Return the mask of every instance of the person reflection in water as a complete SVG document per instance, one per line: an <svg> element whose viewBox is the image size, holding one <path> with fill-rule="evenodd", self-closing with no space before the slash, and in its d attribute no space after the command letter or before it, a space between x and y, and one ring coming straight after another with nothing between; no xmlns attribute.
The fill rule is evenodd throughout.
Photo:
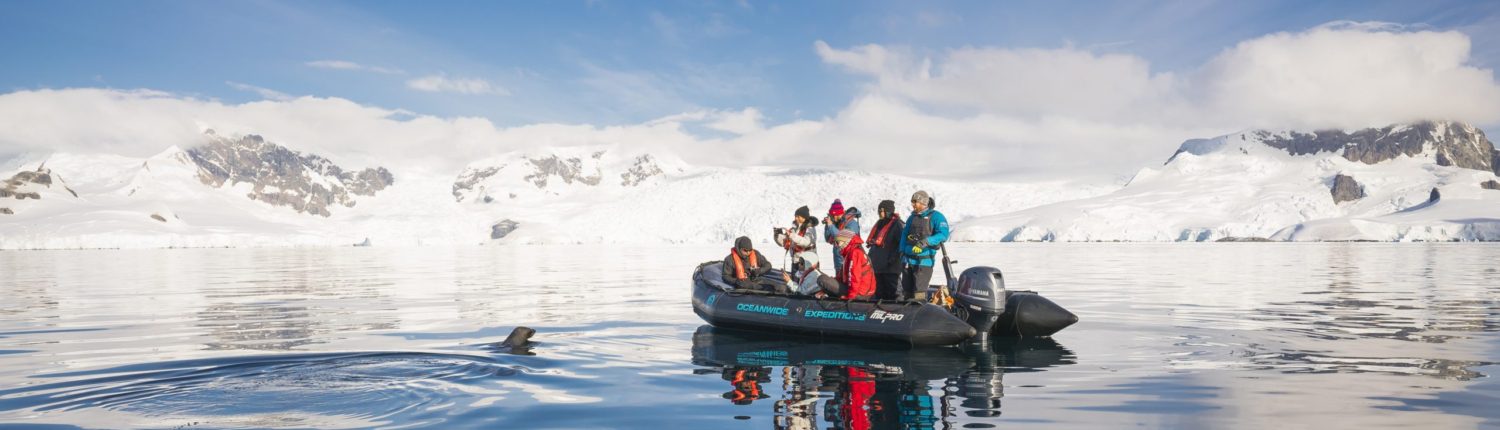
<svg viewBox="0 0 1500 430"><path fill-rule="evenodd" d="M756 400L770 397L761 390L761 382L770 382L769 369L761 366L732 366L724 369L721 378L731 383L732 390L723 394L722 397L737 405L750 405Z"/></svg>

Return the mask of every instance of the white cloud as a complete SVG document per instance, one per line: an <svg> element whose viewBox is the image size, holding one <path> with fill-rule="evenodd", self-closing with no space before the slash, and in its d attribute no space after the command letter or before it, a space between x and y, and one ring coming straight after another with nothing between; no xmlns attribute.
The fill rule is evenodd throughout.
<svg viewBox="0 0 1500 430"><path fill-rule="evenodd" d="M719 113L718 117L705 125L705 126L712 129L730 133L742 135L762 130L764 128L762 124L762 114L758 109L752 108L746 108L740 111Z"/></svg>
<svg viewBox="0 0 1500 430"><path fill-rule="evenodd" d="M493 84L485 80L476 78L450 78L443 74L436 74L421 77L407 81L407 87L414 89L429 92L443 92L472 95L496 95L505 96L510 95L509 91L502 87Z"/></svg>
<svg viewBox="0 0 1500 430"><path fill-rule="evenodd" d="M1335 24L1300 32L1267 35L1229 47L1199 67L1178 74L1153 71L1150 62L1135 56L1066 48L1050 49L962 48L931 54L897 46L865 45L841 50L820 42L814 48L824 62L868 79L867 85L838 114L825 118L770 124L761 109L716 110L697 107L681 96L715 81L674 80L669 86L663 76L595 68L583 84L622 98L677 107L680 114L628 125L546 124L501 128L482 118L443 118L363 105L339 98L302 97L233 104L157 92L86 89L21 91L0 95L0 153L40 149L149 155L168 145L189 146L199 141L203 127L229 134L257 133L300 150L321 153L352 165L415 166L454 170L471 159L534 146L608 143L668 148L695 163L845 168L934 176L1113 176L1163 162L1183 139L1216 135L1250 127L1343 128L1387 124L1421 118L1457 119L1485 126L1500 123L1500 88L1490 71L1468 65L1469 39L1456 32L1410 31L1374 24ZM472 94L504 90L492 85L437 75L411 86ZM724 132L697 136L696 128Z"/></svg>
<svg viewBox="0 0 1500 430"><path fill-rule="evenodd" d="M318 60L303 63L309 67L324 69L360 71L366 71L384 74L405 74L402 70L377 66L371 66L343 60Z"/></svg>
<svg viewBox="0 0 1500 430"><path fill-rule="evenodd" d="M1133 55L1095 52L1068 47L1054 49L965 47L928 55L903 46L865 45L840 50L818 41L813 48L825 63L870 79L861 96L834 118L820 122L815 133L803 124L796 143L776 142L791 158L826 157L854 167L905 162L898 156L878 157L868 153L921 147L911 160L931 159L930 172L973 173L1049 168L1062 172L1124 172L1161 161L1180 141L1252 128L1326 129L1378 126L1424 119L1454 119L1485 126L1500 123L1500 88L1491 71L1469 64L1469 38L1460 32L1414 31L1395 24L1340 22L1295 33L1278 33L1248 40L1226 49L1196 69L1179 74L1151 70L1151 62ZM839 139L859 142L860 151L820 151Z"/></svg>
<svg viewBox="0 0 1500 430"><path fill-rule="evenodd" d="M1485 124L1500 121L1500 90L1491 71L1469 65L1469 39L1460 32L1408 31L1396 24L1337 22L1298 33L1277 33L1242 42L1224 51L1188 75L1152 71L1148 60L1128 54L1100 54L1068 47L1054 49L958 48L934 57L917 55L907 48L869 45L840 50L818 41L814 49L825 62L874 79L869 93L895 97L923 106L1032 118L1067 117L1109 122L1230 127L1360 127L1431 118L1453 119Z"/></svg>
<svg viewBox="0 0 1500 430"><path fill-rule="evenodd" d="M1236 121L1255 126L1294 127L1360 127L1431 118L1460 120L1489 125L1500 119L1500 90L1491 71L1469 65L1470 40L1462 32L1395 31L1393 26L1367 23L1324 26L1303 33L1278 33L1243 42L1219 54L1203 68L1191 86L1198 106L1221 122Z"/></svg>
<svg viewBox="0 0 1500 430"><path fill-rule="evenodd" d="M267 88L231 81L227 81L224 83L237 90L251 92L255 93L266 99L281 101L290 100L294 98L288 94Z"/></svg>

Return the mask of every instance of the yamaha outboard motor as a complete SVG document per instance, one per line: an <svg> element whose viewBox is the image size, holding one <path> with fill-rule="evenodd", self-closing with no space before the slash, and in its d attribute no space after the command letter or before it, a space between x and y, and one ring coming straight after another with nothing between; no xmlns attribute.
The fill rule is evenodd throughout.
<svg viewBox="0 0 1500 430"><path fill-rule="evenodd" d="M986 343L995 324L1006 309L1006 293L1003 276L1000 270L993 267L979 266L966 269L959 277L955 287L951 293L954 299L953 314L974 327L978 334L973 340Z"/></svg>

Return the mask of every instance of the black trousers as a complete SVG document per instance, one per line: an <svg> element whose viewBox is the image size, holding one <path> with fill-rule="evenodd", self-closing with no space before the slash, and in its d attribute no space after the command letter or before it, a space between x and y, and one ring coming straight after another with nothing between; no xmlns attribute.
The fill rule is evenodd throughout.
<svg viewBox="0 0 1500 430"><path fill-rule="evenodd" d="M908 265L904 272L901 282L902 298L926 302L927 298L927 292L933 272L933 266Z"/></svg>
<svg viewBox="0 0 1500 430"><path fill-rule="evenodd" d="M903 275L899 272L893 272L889 273L875 273L876 297L881 300L896 300L901 295L900 286L900 281Z"/></svg>

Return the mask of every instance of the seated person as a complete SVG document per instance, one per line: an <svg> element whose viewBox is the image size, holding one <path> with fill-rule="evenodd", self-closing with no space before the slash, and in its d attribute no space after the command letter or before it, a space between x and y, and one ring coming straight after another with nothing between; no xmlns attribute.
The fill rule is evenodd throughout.
<svg viewBox="0 0 1500 430"><path fill-rule="evenodd" d="M735 245L730 251L724 262L723 278L724 282L741 289L766 290L756 279L769 272L773 268L764 255L753 249L752 241L747 237L742 236L736 239ZM771 288L776 291L782 288Z"/></svg>
<svg viewBox="0 0 1500 430"><path fill-rule="evenodd" d="M863 249L861 240L858 234L850 230L840 230L836 237L837 252L842 256L842 266L837 269L837 282L844 288L836 294L829 294L846 300L857 299L868 299L874 294L875 288L874 275L868 259Z"/></svg>
<svg viewBox="0 0 1500 430"><path fill-rule="evenodd" d="M782 278L789 290L802 295L814 295L820 291L819 279L828 277L821 273L818 263L817 254L808 252L795 255L796 263L793 270L789 272L782 272Z"/></svg>
<svg viewBox="0 0 1500 430"><path fill-rule="evenodd" d="M783 272L783 278L787 288L799 294L821 299L830 298L849 299L847 285L839 281L834 277L823 274L820 270L815 255L799 256L801 267L808 268L794 272Z"/></svg>

